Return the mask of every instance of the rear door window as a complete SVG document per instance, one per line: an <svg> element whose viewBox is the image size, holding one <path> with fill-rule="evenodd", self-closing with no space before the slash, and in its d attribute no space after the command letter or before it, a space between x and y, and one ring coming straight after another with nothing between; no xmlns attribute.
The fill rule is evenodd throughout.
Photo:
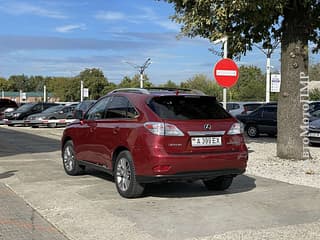
<svg viewBox="0 0 320 240"><path fill-rule="evenodd" d="M230 114L225 111L216 100L215 97L205 96L159 96L152 98L148 104L151 109L160 117L164 119L179 120L207 119L220 119L231 118Z"/></svg>
<svg viewBox="0 0 320 240"><path fill-rule="evenodd" d="M138 114L138 113L133 106L129 101L127 98L120 96L114 96L108 106L108 108L106 114L106 118L135 118Z"/></svg>
<svg viewBox="0 0 320 240"><path fill-rule="evenodd" d="M247 112L248 111L253 111L259 107L260 106L262 105L260 104L246 104L244 105Z"/></svg>

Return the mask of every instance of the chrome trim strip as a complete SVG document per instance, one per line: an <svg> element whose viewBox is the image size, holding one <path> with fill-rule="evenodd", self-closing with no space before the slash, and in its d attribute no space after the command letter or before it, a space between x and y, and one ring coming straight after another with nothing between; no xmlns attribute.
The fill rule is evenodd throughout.
<svg viewBox="0 0 320 240"><path fill-rule="evenodd" d="M225 134L225 131L188 131L188 134L191 136L220 136Z"/></svg>

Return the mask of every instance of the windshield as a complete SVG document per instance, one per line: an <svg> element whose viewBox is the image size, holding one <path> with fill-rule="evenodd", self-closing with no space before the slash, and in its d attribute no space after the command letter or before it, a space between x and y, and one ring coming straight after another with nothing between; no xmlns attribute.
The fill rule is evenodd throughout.
<svg viewBox="0 0 320 240"><path fill-rule="evenodd" d="M47 109L42 112L43 113L50 113L57 112L63 109L65 107L62 105L57 105L59 106L54 106Z"/></svg>
<svg viewBox="0 0 320 240"><path fill-rule="evenodd" d="M167 96L155 97L150 101L149 106L158 116L165 119L180 120L207 119L223 119L232 117L220 106L215 97L205 96L183 96Z"/></svg>
<svg viewBox="0 0 320 240"><path fill-rule="evenodd" d="M27 103L23 105L18 108L17 111L27 111L31 109L31 108L37 104L38 103Z"/></svg>

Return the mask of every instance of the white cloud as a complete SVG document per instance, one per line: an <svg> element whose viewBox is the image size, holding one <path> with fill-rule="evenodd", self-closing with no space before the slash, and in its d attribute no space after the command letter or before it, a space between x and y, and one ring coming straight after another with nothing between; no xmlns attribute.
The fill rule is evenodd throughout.
<svg viewBox="0 0 320 240"><path fill-rule="evenodd" d="M24 14L34 15L51 18L60 19L64 19L68 17L58 11L51 10L38 6L27 3L19 2L21 3L15 2L11 2L9 3L3 4L0 6L0 10L4 12L8 13L12 15L26 15Z"/></svg>
<svg viewBox="0 0 320 240"><path fill-rule="evenodd" d="M85 24L80 24L76 25L76 24L74 25L68 25L57 27L54 29L58 32L63 33L67 33L77 30L86 30L86 28Z"/></svg>
<svg viewBox="0 0 320 240"><path fill-rule="evenodd" d="M155 21L154 23L168 30L173 31L180 31L180 26L177 24L169 20L165 21Z"/></svg>
<svg viewBox="0 0 320 240"><path fill-rule="evenodd" d="M122 20L126 18L125 14L121 13L122 12L106 11L102 11L98 12L95 16L97 19L109 21L113 21Z"/></svg>

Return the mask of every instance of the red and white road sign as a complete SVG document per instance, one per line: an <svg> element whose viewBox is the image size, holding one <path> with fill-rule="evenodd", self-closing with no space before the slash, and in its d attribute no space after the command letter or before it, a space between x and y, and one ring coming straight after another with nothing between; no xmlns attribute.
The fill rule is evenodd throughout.
<svg viewBox="0 0 320 240"><path fill-rule="evenodd" d="M219 60L216 64L214 68L213 73L215 79L220 86L225 88L229 88L236 84L237 81L239 77L239 72L238 67L235 62L232 59L226 58Z"/></svg>

